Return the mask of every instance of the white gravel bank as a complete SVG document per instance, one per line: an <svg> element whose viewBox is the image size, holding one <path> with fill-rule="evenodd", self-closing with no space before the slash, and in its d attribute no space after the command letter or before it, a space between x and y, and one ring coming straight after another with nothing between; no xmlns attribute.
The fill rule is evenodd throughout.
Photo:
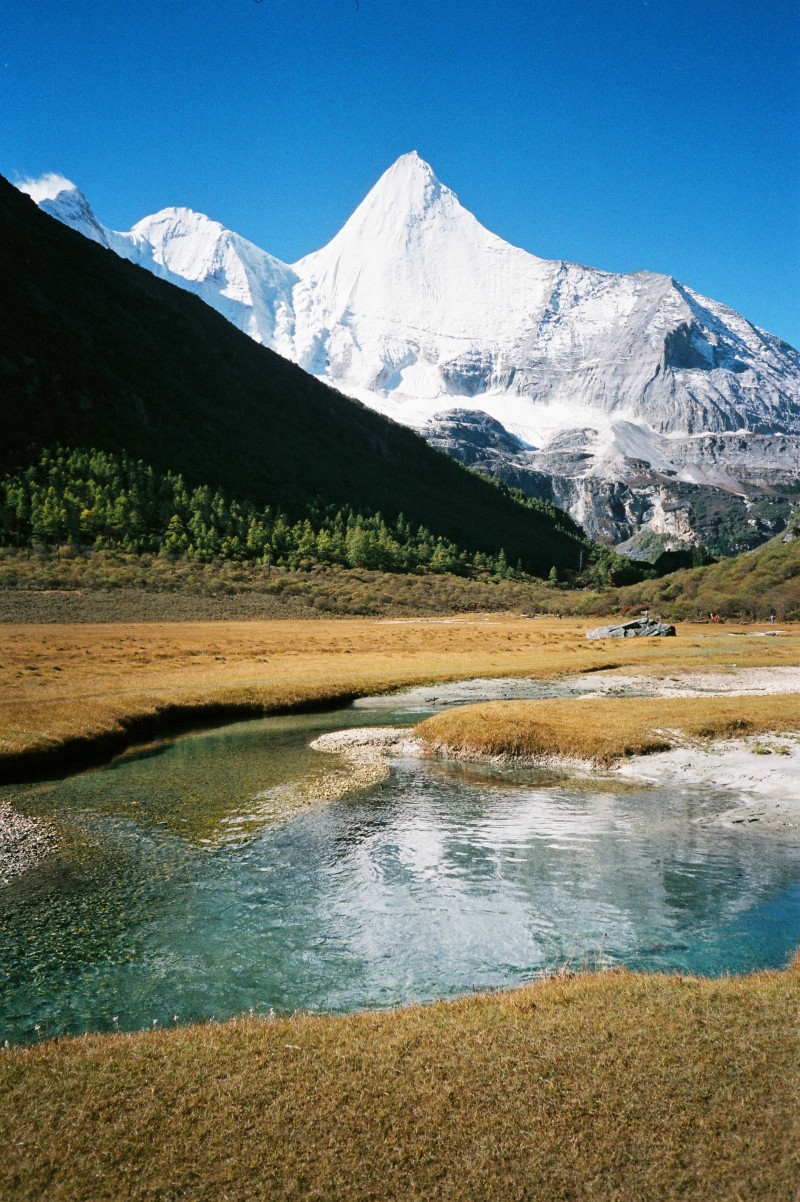
<svg viewBox="0 0 800 1202"><path fill-rule="evenodd" d="M549 758L546 765L537 760L536 765L593 775L595 779L635 781L685 790L713 790L721 795L723 808L711 821L726 826L747 826L800 839L800 738L792 734L742 739L686 743L670 751L627 759L614 769L600 771L592 765L564 757ZM663 678L640 675L592 674L590 690L575 694L582 697L613 696L682 697L766 695L800 693L800 667L734 668L727 672L698 672ZM416 757L437 752L406 728L373 727L339 731L321 736L311 744L316 750L341 753L354 764L379 764L398 757ZM460 754L447 748L447 758L474 759L484 762L510 763L512 758ZM586 675L563 682L571 686L588 683Z"/></svg>
<svg viewBox="0 0 800 1202"><path fill-rule="evenodd" d="M360 763L382 762L389 758L418 757L424 754L425 744L413 734L409 728L397 727L363 727L326 733L314 740L310 745L315 750L343 755L350 760Z"/></svg>
<svg viewBox="0 0 800 1202"><path fill-rule="evenodd" d="M6 802L0 802L0 885L5 885L27 871L55 847L55 837L51 827L40 820L23 815Z"/></svg>
<svg viewBox="0 0 800 1202"><path fill-rule="evenodd" d="M762 830L800 837L800 742L796 736L761 736L749 739L717 740L702 746L694 744L627 760L613 771L616 776L686 791L709 790L727 794L734 805L724 809L710 821L726 826L753 824Z"/></svg>
<svg viewBox="0 0 800 1202"><path fill-rule="evenodd" d="M729 671L684 673L679 676L662 677L639 675L621 675L613 673L597 673L591 675L591 689L581 693L582 698L635 695L646 697L679 697L769 695L800 693L800 666L759 668L733 668Z"/></svg>

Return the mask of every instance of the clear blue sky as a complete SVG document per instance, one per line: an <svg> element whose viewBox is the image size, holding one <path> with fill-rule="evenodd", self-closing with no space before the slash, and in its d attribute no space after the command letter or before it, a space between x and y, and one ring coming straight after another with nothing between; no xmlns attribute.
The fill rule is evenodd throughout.
<svg viewBox="0 0 800 1202"><path fill-rule="evenodd" d="M355 0L6 0L0 12L0 172L13 179L59 170L81 186L102 222L119 229L168 204L184 204L211 215L288 262L328 241L385 168L400 154L415 148L486 226L508 240L546 258L565 258L616 271L644 268L667 272L800 347L800 4L793 0Z"/></svg>

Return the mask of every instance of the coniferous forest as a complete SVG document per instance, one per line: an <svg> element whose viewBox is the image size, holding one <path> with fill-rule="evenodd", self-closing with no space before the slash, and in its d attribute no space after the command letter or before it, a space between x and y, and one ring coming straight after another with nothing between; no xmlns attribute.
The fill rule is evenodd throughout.
<svg viewBox="0 0 800 1202"><path fill-rule="evenodd" d="M503 549L496 554L472 553L421 525L409 523L402 514L390 522L379 513L358 513L350 506L309 506L294 520L276 506L259 508L250 501L230 498L220 488L188 486L181 474L161 472L123 452L57 448L41 449L28 469L0 477L0 544L17 547L74 545L99 550L117 549L134 553L155 553L207 560L255 561L290 568L326 564L390 571L468 574L478 570L503 578L524 574L521 562L510 564ZM544 503L532 501L529 507L545 509Z"/></svg>

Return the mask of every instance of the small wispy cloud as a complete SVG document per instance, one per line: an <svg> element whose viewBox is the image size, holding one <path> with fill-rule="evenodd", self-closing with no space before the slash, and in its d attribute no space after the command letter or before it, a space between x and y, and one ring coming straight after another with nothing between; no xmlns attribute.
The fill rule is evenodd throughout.
<svg viewBox="0 0 800 1202"><path fill-rule="evenodd" d="M71 190L76 186L69 180L61 174L51 172L34 179L24 179L17 182L16 186L22 192L28 195L38 204L45 200L54 199L62 192L66 190Z"/></svg>

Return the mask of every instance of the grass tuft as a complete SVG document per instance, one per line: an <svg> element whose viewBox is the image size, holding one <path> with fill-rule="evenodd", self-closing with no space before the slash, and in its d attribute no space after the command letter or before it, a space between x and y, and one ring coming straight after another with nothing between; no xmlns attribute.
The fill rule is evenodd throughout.
<svg viewBox="0 0 800 1202"><path fill-rule="evenodd" d="M603 698L579 700L496 702L460 707L427 719L415 731L435 749L483 757L507 757L532 760L575 759L606 766L626 757L664 751L687 739L722 739L779 732L784 733L800 731L800 695L783 694L766 696L674 698Z"/></svg>

